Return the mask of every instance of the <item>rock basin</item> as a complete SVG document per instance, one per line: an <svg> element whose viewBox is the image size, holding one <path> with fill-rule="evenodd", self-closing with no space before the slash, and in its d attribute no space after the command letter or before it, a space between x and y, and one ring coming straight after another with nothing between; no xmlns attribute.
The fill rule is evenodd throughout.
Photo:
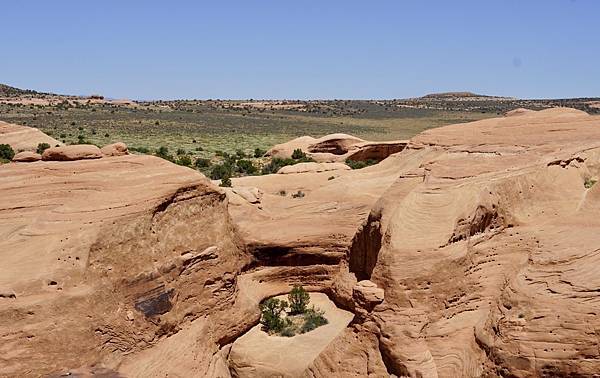
<svg viewBox="0 0 600 378"><path fill-rule="evenodd" d="M255 326L233 343L229 357L229 364L232 375L239 377L300 377L315 359L338 335L342 333L354 317L352 313L338 308L324 293L310 293L309 307L313 305L325 312L324 316L328 320L328 324L321 326L314 330L303 334L298 334L292 337L269 335L263 330L260 324ZM274 298L281 299L287 299L286 294Z"/></svg>

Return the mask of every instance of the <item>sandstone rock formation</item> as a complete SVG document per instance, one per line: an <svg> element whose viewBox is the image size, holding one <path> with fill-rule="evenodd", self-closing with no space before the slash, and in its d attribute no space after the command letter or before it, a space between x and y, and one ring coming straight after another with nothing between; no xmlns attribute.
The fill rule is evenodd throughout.
<svg viewBox="0 0 600 378"><path fill-rule="evenodd" d="M294 150L299 149L318 162L342 162L346 160L350 160L361 161L370 159L380 161L386 158L390 155L401 151L405 148L408 142L404 141L369 142L353 136L345 134L330 134L317 139L307 136L300 137L285 143L277 145L272 148L267 152L267 156L271 156L277 158L290 158Z"/></svg>
<svg viewBox="0 0 600 378"><path fill-rule="evenodd" d="M37 147L39 143L48 143L50 146L63 145L63 144L35 128L7 123L0 121L0 139L2 143L11 145L11 146L15 152L24 151L36 151Z"/></svg>
<svg viewBox="0 0 600 378"><path fill-rule="evenodd" d="M110 144L105 146L101 148L101 151L104 156L121 156L129 154L128 148L127 148L126 144L121 142L117 142L117 143Z"/></svg>
<svg viewBox="0 0 600 378"><path fill-rule="evenodd" d="M64 162L55 161L0 165L0 294L0 347L0 375L21 376L98 371L128 376L247 376L268 370L256 355L272 340L252 336L259 319L258 303L268 297L287 293L292 285L300 283L309 291L326 294L339 308L355 314L353 321L299 365L283 366L270 358L265 362L283 376L334 377L593 376L599 371L600 283L596 269L600 261L600 184L594 184L600 174L600 118L570 109L551 109L428 130L411 139L403 150L368 168L334 172L309 172L233 178L233 188L219 189L197 173L148 155ZM240 347L250 337L252 347Z"/></svg>
<svg viewBox="0 0 600 378"><path fill-rule="evenodd" d="M42 157L40 154L30 151L23 151L18 153L13 157L12 161L17 162L29 162L38 161L42 159Z"/></svg>
<svg viewBox="0 0 600 378"><path fill-rule="evenodd" d="M305 163L300 163L293 165L281 167L277 172L279 174L306 173L313 173L330 171L343 170L350 170L351 168L345 164L341 163L324 163L309 162Z"/></svg>
<svg viewBox="0 0 600 378"><path fill-rule="evenodd" d="M96 159L100 158L104 155L99 148L93 145L67 145L69 146L51 147L45 150L42 155L42 160L47 161L70 161L88 159Z"/></svg>

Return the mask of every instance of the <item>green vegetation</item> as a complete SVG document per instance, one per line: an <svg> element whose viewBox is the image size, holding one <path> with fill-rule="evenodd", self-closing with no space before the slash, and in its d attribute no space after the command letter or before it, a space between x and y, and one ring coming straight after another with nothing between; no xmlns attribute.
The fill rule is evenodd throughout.
<svg viewBox="0 0 600 378"><path fill-rule="evenodd" d="M281 315L285 310L288 302L273 298L269 298L260 304L260 308L262 316L260 321L264 329L270 332L279 332L282 330L285 323L282 319Z"/></svg>
<svg viewBox="0 0 600 378"><path fill-rule="evenodd" d="M11 161L15 154L14 150L12 148L9 144L0 144L0 161L2 162L6 162Z"/></svg>
<svg viewBox="0 0 600 378"><path fill-rule="evenodd" d="M345 163L347 165L351 168L354 169L360 169L379 163L375 160L370 159L363 161L346 160Z"/></svg>
<svg viewBox="0 0 600 378"><path fill-rule="evenodd" d="M156 150L155 155L155 156L160 157L166 160L170 161L174 161L174 160L173 156L169 154L169 150L168 147L164 146L161 146Z"/></svg>
<svg viewBox="0 0 600 378"><path fill-rule="evenodd" d="M220 186L223 187L231 187L232 183L230 177L226 177L228 176L224 177L221 180Z"/></svg>
<svg viewBox="0 0 600 378"><path fill-rule="evenodd" d="M46 149L50 148L50 145L47 143L39 143L37 147L36 152L39 154L43 154L43 153Z"/></svg>
<svg viewBox="0 0 600 378"><path fill-rule="evenodd" d="M307 157L305 151L304 153L300 148L294 150L291 157L292 159L297 160L306 159Z"/></svg>
<svg viewBox="0 0 600 378"><path fill-rule="evenodd" d="M289 305L287 301L274 298L269 298L260 304L261 316L260 322L264 330L270 334L274 334L286 337L291 337L299 333L306 333L328 323L327 319L323 316L325 312L314 307L308 308L310 301L310 296L301 285L295 285L288 296ZM290 309L287 311L288 305Z"/></svg>
<svg viewBox="0 0 600 378"><path fill-rule="evenodd" d="M140 148L139 153L152 153L163 145L176 156L178 149L191 152L192 161L198 158L213 159L217 150L233 155L239 150L244 152L246 159L262 160L266 151L274 145L304 135L318 137L328 134L341 132L351 134L369 140L406 139L426 129L451 123L472 121L490 116L482 113L447 110L407 108L395 106L395 101L290 101L296 108L259 107L243 105L247 101L187 100L143 102L134 107L109 104L77 102L69 104L59 100L57 105L0 104L0 120L38 128L46 133L58 136L67 144L79 143L79 140L101 146L119 141ZM21 92L8 88L12 94L34 94L29 91ZM259 170L266 162L253 161Z"/></svg>
<svg viewBox="0 0 600 378"><path fill-rule="evenodd" d="M311 309L307 309L304 313L304 323L300 330L301 333L305 333L313 330L319 327L328 323L327 319L324 316L324 311L312 307Z"/></svg>
<svg viewBox="0 0 600 378"><path fill-rule="evenodd" d="M293 165L304 162L315 162L312 158L307 157L306 154L302 153L302 157L296 159L294 158L288 158L284 159L280 158L273 158L268 164L263 166L261 172L263 174L268 174L275 173L281 168L285 166Z"/></svg>
<svg viewBox="0 0 600 378"><path fill-rule="evenodd" d="M191 167L192 163L191 157L188 155L181 155L183 156L179 156L175 162L176 162L176 164L188 167Z"/></svg>
<svg viewBox="0 0 600 378"><path fill-rule="evenodd" d="M586 178L584 182L584 187L587 189L589 189L593 187L597 182L597 180L592 178Z"/></svg>
<svg viewBox="0 0 600 378"><path fill-rule="evenodd" d="M301 285L294 285L292 290L288 295L288 299L292 315L293 314L305 313L307 306L310 301L310 297L308 293L304 289Z"/></svg>

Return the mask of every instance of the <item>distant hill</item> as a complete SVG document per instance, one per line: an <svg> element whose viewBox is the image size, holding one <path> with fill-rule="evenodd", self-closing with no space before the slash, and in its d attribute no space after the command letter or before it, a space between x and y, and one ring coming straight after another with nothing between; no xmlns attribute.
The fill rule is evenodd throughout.
<svg viewBox="0 0 600 378"><path fill-rule="evenodd" d="M434 93L423 96L420 98L427 99L443 99L458 98L481 97L494 97L496 96L491 96L476 94L472 92L442 92L440 93Z"/></svg>
<svg viewBox="0 0 600 378"><path fill-rule="evenodd" d="M22 89L3 84L0 83L0 97L15 97L28 95L32 96L37 95L51 95L53 94L40 92L34 90L26 89Z"/></svg>

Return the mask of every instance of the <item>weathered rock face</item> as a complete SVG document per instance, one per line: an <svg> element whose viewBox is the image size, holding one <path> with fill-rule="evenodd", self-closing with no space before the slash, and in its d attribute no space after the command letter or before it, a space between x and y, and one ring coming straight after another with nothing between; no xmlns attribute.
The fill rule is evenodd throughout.
<svg viewBox="0 0 600 378"><path fill-rule="evenodd" d="M223 311L231 311L236 295L236 275L248 260L230 224L225 195L196 172L151 156L124 156L119 158L30 164L10 164L1 166L0 197L0 292L15 294L0 300L0 376L41 375L66 372L79 367L100 366L114 371L121 370L130 375L146 376L166 372L206 371L220 342L255 321L256 309L242 307L225 316ZM152 355L153 364L144 363L144 350L161 352L168 335L188 335L193 338L195 332L202 332L202 342L193 339L194 347L184 347L188 353L194 353L192 369L183 352L174 357L163 351L161 359ZM153 185L148 185L146 177L154 177Z"/></svg>
<svg viewBox="0 0 600 378"><path fill-rule="evenodd" d="M103 155L100 149L93 145L70 145L68 146L52 147L45 150L42 155L42 160L47 161L69 161L89 159L97 159L102 157Z"/></svg>
<svg viewBox="0 0 600 378"><path fill-rule="evenodd" d="M412 150L439 150L440 154L421 163L425 170L416 184L413 177L400 177L383 196L375 213L380 221L381 247L372 258L378 260L370 278L385 290L385 302L374 309L373 317L380 330L380 347L389 372L397 375L426 376L472 376L485 375L524 376L591 375L600 370L598 339L589 335L600 327L600 298L597 294L600 285L593 267L598 265L597 246L600 241L599 219L594 213L598 208L598 187L585 188L585 178L598 175L600 152L600 119L574 111L557 109L430 130L412 139Z"/></svg>

